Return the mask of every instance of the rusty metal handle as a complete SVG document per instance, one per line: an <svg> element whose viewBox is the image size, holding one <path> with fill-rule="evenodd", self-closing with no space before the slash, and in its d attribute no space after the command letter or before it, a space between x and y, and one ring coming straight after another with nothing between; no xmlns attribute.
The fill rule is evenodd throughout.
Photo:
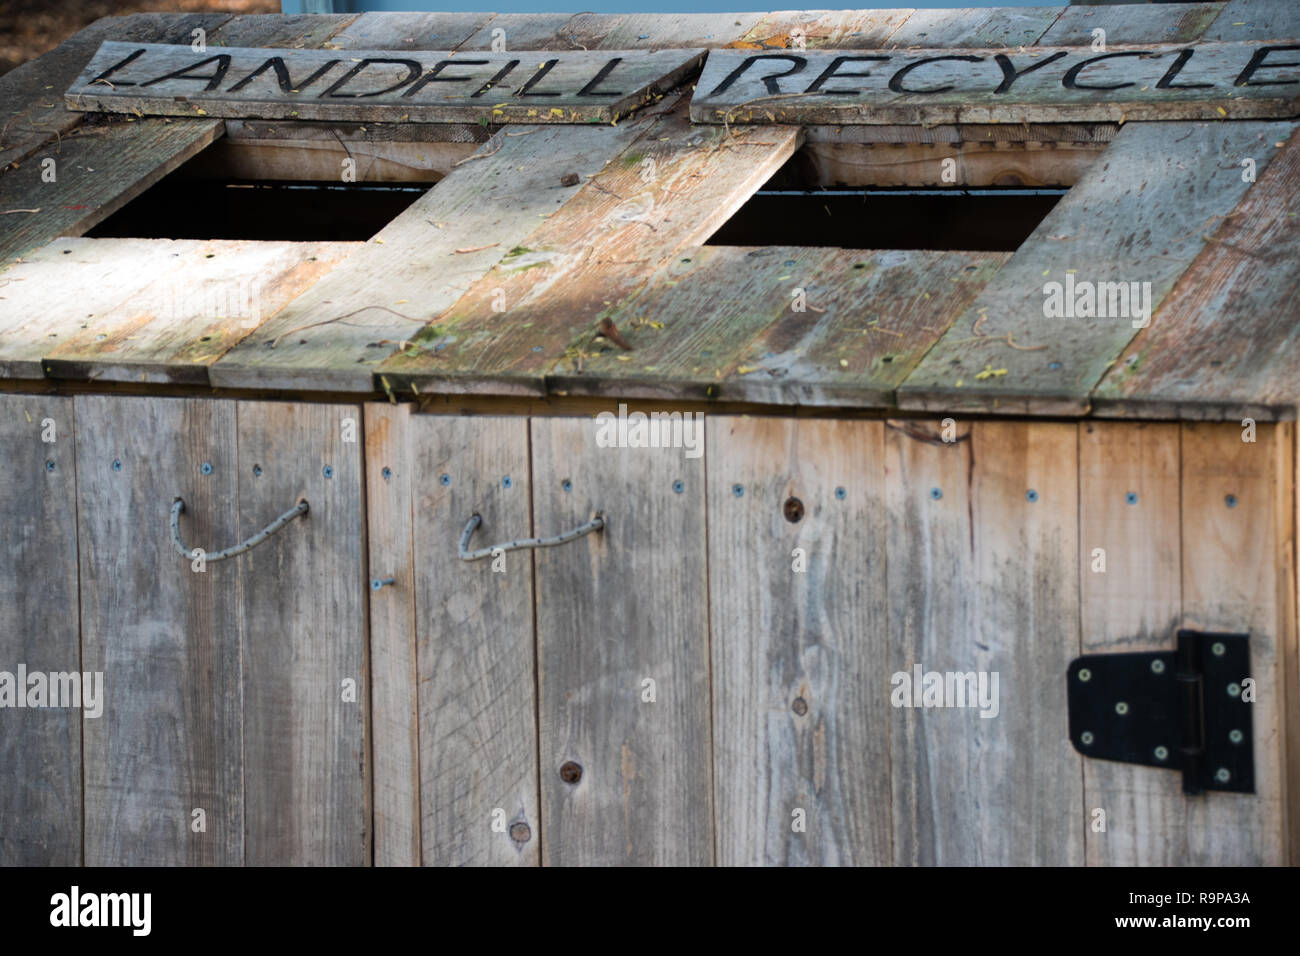
<svg viewBox="0 0 1300 956"><path fill-rule="evenodd" d="M517 540L494 545L471 552L467 550L471 537L483 520L478 513L471 516L461 535L458 551L460 559L466 561L474 561L493 556L497 553L530 548L551 547L567 543L585 535L602 530L605 526L605 520L602 513L597 512L591 520L575 529L552 536Z"/></svg>

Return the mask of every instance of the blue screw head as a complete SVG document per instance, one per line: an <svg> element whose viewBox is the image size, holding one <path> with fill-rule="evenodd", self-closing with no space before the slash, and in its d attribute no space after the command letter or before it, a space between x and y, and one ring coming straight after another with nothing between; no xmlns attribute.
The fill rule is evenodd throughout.
<svg viewBox="0 0 1300 956"><path fill-rule="evenodd" d="M679 479L675 481L672 486L674 492L681 495L684 491L684 482Z"/></svg>
<svg viewBox="0 0 1300 956"><path fill-rule="evenodd" d="M572 491L572 482L568 479L564 479L561 484L562 490L567 493Z"/></svg>
<svg viewBox="0 0 1300 956"><path fill-rule="evenodd" d="M1136 505L1138 502L1138 495L1134 492L1128 492L1125 497L1126 503L1130 505Z"/></svg>
<svg viewBox="0 0 1300 956"><path fill-rule="evenodd" d="M372 591L378 591L382 589L383 585L380 579L375 578L371 580L370 585Z"/></svg>
<svg viewBox="0 0 1300 956"><path fill-rule="evenodd" d="M737 498L743 497L744 493L744 485L737 483L732 485L732 493Z"/></svg>
<svg viewBox="0 0 1300 956"><path fill-rule="evenodd" d="M537 345L531 348L533 352L539 352L543 351L543 347L541 345Z"/></svg>
<svg viewBox="0 0 1300 956"><path fill-rule="evenodd" d="M1026 493L1026 500L1032 503L1037 501L1039 496L1037 491L1033 489L1029 489Z"/></svg>
<svg viewBox="0 0 1300 956"><path fill-rule="evenodd" d="M322 470L322 472L325 478L330 479L334 477L334 468L329 465L325 465Z"/></svg>
<svg viewBox="0 0 1300 956"><path fill-rule="evenodd" d="M116 458L112 463L112 470L119 473L122 469L122 462Z"/></svg>
<svg viewBox="0 0 1300 956"><path fill-rule="evenodd" d="M210 475L213 471L213 466L207 462L203 462L201 466L200 470L203 475Z"/></svg>
<svg viewBox="0 0 1300 956"><path fill-rule="evenodd" d="M450 485L451 481L449 474L444 473L439 476L439 483L444 487Z"/></svg>
<svg viewBox="0 0 1300 956"><path fill-rule="evenodd" d="M391 468L384 466L381 471L381 477L385 480L391 480L393 474Z"/></svg>
<svg viewBox="0 0 1300 956"><path fill-rule="evenodd" d="M943 494L942 489L935 487L930 490L930 497L934 500L938 500L942 498Z"/></svg>
<svg viewBox="0 0 1300 956"><path fill-rule="evenodd" d="M255 464L252 469L252 474L256 477L260 477L263 473L263 468L259 465Z"/></svg>
<svg viewBox="0 0 1300 956"><path fill-rule="evenodd" d="M507 475L502 478L502 484L503 488L507 489L511 488L513 484L511 476Z"/></svg>
<svg viewBox="0 0 1300 956"><path fill-rule="evenodd" d="M1063 365L1058 361L1053 361L1049 363L1048 368L1052 370L1059 370Z"/></svg>
<svg viewBox="0 0 1300 956"><path fill-rule="evenodd" d="M839 500L845 500L847 495L846 489L841 486L836 488L834 493L836 498Z"/></svg>
<svg viewBox="0 0 1300 956"><path fill-rule="evenodd" d="M53 460L47 460L45 463L45 468L47 472L53 472L56 466Z"/></svg>
<svg viewBox="0 0 1300 956"><path fill-rule="evenodd" d="M1227 507L1232 508L1236 506L1238 502L1238 500L1235 495L1229 494L1225 497L1225 503Z"/></svg>

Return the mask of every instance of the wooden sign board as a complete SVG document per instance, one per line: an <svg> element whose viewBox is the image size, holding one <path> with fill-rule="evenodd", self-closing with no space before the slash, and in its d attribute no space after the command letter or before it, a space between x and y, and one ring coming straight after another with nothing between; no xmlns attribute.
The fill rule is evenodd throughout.
<svg viewBox="0 0 1300 956"><path fill-rule="evenodd" d="M187 46L108 41L103 44L65 96L69 109L152 115L376 122L478 122L579 123L615 121L675 84L699 66L703 50L510 52L340 51L327 50L211 47L199 54Z"/></svg>
<svg viewBox="0 0 1300 956"><path fill-rule="evenodd" d="M1300 45L1241 43L1125 47L1102 52L1086 48L1042 48L1011 50L937 50L751 53L727 50L710 53L690 108L693 121L715 123L887 124L1105 122L1183 119L1288 118L1300 115Z"/></svg>

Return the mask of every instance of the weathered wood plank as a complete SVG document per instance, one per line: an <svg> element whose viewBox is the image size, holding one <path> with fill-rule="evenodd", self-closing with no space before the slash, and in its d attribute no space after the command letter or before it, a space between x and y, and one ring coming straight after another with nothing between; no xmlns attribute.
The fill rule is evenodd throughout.
<svg viewBox="0 0 1300 956"><path fill-rule="evenodd" d="M992 144L1101 144L1111 142L1120 127L1114 123L1063 123L977 124L941 124L932 126L904 125L841 126L811 125L804 126L805 144L956 144L969 143Z"/></svg>
<svg viewBox="0 0 1300 956"><path fill-rule="evenodd" d="M238 865L244 861L243 745L255 742L241 739L240 616L230 612L242 586L240 563L208 564L202 573L175 553L167 529L173 498L183 497L182 538L189 547L218 548L237 540L235 407L227 401L77 396L77 480L83 671L104 673L104 714L84 725L85 797L85 861L87 865Z"/></svg>
<svg viewBox="0 0 1300 956"><path fill-rule="evenodd" d="M1082 654L1166 651L1176 646L1176 630L1182 626L1180 440L1177 424L1081 423L1079 435L1080 575ZM1188 862L1187 799L1182 793L1182 773L1097 759L1084 759L1084 825L1088 865L1175 865Z"/></svg>
<svg viewBox="0 0 1300 956"><path fill-rule="evenodd" d="M665 49L679 47L720 48L741 36L759 20L761 14L753 12L684 13L663 12L659 13L631 13L603 17L593 14L579 14L571 24L577 35L576 42L586 43L586 37L600 35L595 47L604 50L635 49Z"/></svg>
<svg viewBox="0 0 1300 956"><path fill-rule="evenodd" d="M190 241L152 240L176 248L168 269L121 303L77 324L83 326L52 341L33 335L34 343L45 345L41 366L48 377L106 381L208 384L208 367L287 303L326 274L360 244L352 243L309 243L236 240ZM45 278L45 285L71 281L68 268L59 269L71 256L53 259L58 278ZM123 248L118 267L127 273L140 267L130 256L135 244ZM97 239L80 243L122 242Z"/></svg>
<svg viewBox="0 0 1300 956"><path fill-rule="evenodd" d="M890 36L886 45L890 50L913 47L930 48L984 48L991 49L1024 47L1034 44L1067 8L1060 6L1040 6L991 9L918 9Z"/></svg>
<svg viewBox="0 0 1300 956"><path fill-rule="evenodd" d="M630 297L605 312L630 352L605 339L575 342L573 352L547 378L554 392L650 398L692 398L808 405L891 406L895 389L941 334L1005 262L1007 254L703 246L685 249Z"/></svg>
<svg viewBox="0 0 1300 956"><path fill-rule="evenodd" d="M877 188L896 186L912 188L953 186L953 181L944 179L948 159L953 160L955 181L965 187L1039 187L1073 186L1105 149L1104 143L1022 143L990 142L964 144L949 141L941 143L875 144L806 142L791 165L772 181L770 188L800 188L862 186ZM339 165L336 159L331 170L336 176ZM229 144L228 138L208 152Z"/></svg>
<svg viewBox="0 0 1300 956"><path fill-rule="evenodd" d="M1185 802L1184 815L1187 844L1185 862L1194 865L1279 865L1287 862L1286 782L1285 763L1289 738L1295 731L1281 723L1284 710L1283 644L1292 633L1289 568L1294 459L1289 433L1275 427L1260 426L1253 442L1247 442L1241 425L1184 424L1181 428L1182 462L1182 591L1184 626L1201 630L1249 633L1251 675L1258 689L1253 712L1255 794L1217 793L1208 799ZM1226 692L1224 688L1206 686L1205 694Z"/></svg>
<svg viewBox="0 0 1300 956"><path fill-rule="evenodd" d="M0 76L0 169L22 162L51 140L63 137L84 118L82 114L65 108L63 93L105 39L146 42L190 43L195 29L212 30L230 18L225 13L201 13L197 14L136 14L128 16L102 18L72 36L55 49Z"/></svg>
<svg viewBox="0 0 1300 956"><path fill-rule="evenodd" d="M1092 46L1096 40L1103 40L1107 48L1114 45L1152 43L1189 43L1200 39L1223 8L1222 3L1204 3L1107 5L1103 6L1068 6L1036 43L1041 46ZM1104 37L1093 36L1096 29L1104 30ZM1218 37L1214 39L1247 39L1247 37Z"/></svg>
<svg viewBox="0 0 1300 956"><path fill-rule="evenodd" d="M1153 120L1290 118L1300 114L1300 99L1294 89L1300 70L1284 51L1255 43L1203 43L1192 48L1169 45L1099 54L1076 48L1036 48L1026 53L985 50L959 54L940 48L899 51L855 57L825 51L779 54L715 51L709 56L692 101L691 118L702 123L934 124L951 123L1115 122Z"/></svg>
<svg viewBox="0 0 1300 956"><path fill-rule="evenodd" d="M186 46L105 42L65 95L71 109L184 117L215 116L235 118L374 122L602 123L615 121L670 89L700 66L702 50L638 51L614 55L582 51L520 57L498 51L454 59L450 53L410 50L405 57L392 57L389 50L351 51L348 57L331 50L222 47L219 53L197 54Z"/></svg>
<svg viewBox="0 0 1300 956"><path fill-rule="evenodd" d="M497 13L459 46L457 50L481 52L496 49L506 51L525 51L548 50L560 51L589 49L595 46L597 41L581 44L581 39L571 25L580 14L556 13ZM597 15L597 21L587 20L587 30L600 29L603 21L617 18L606 15Z"/></svg>
<svg viewBox="0 0 1300 956"><path fill-rule="evenodd" d="M0 714L0 762L6 779L0 790L0 866L74 866L82 863L82 724L102 719L103 687L76 685L74 694L53 698L54 684L38 698L29 698L29 682L18 678L19 667L31 674L74 674L82 671L77 580L77 543L74 409L71 397L8 395L0 399L0 474L0 667L4 672L4 709ZM53 706L26 707L31 701ZM86 708L86 690L92 691Z"/></svg>
<svg viewBox="0 0 1300 956"><path fill-rule="evenodd" d="M895 865L1079 864L1084 856L1080 759L1070 746L1060 680L1078 649L1077 455L1075 427L1061 424L980 422L953 426L947 443L942 428L910 421L888 425L885 437L888 571L891 629L888 668L895 672L895 696L920 671L986 675L986 706L944 709L898 708L891 720L894 848ZM1017 839L1005 838L1008 820L1016 821ZM993 695L992 673L999 674L997 696Z"/></svg>
<svg viewBox="0 0 1300 956"><path fill-rule="evenodd" d="M240 604L243 669L246 862L251 865L364 865L370 861L369 717L370 691L366 645L364 522L361 513L361 411L359 406L242 402L238 404L238 533L228 540L244 540L304 497L312 509L256 549L234 560L242 565Z"/></svg>
<svg viewBox="0 0 1300 956"><path fill-rule="evenodd" d="M1088 393L1146 321L1162 304L1174 283L1205 245L1205 232L1231 211L1248 187L1240 175L1240 158L1259 154L1259 145L1290 134L1292 123L1171 124L1142 123L1125 125L1108 151L1050 213L899 388L900 407L939 410L1078 415L1088 410ZM1258 158L1262 167L1271 158L1266 153Z"/></svg>
<svg viewBox="0 0 1300 956"><path fill-rule="evenodd" d="M1236 207L1217 224L1204 249L1182 275L1148 328L1141 331L1092 394L1097 413L1157 417L1269 420L1293 415L1300 395L1296 303L1300 301L1300 271L1285 264L1300 262L1300 131L1285 140L1255 142L1236 162L1274 155L1266 169Z"/></svg>
<svg viewBox="0 0 1300 956"><path fill-rule="evenodd" d="M367 12L357 17L343 29L337 32L324 46L348 50L456 50L494 16L486 12L464 12L401 13Z"/></svg>
<svg viewBox="0 0 1300 956"><path fill-rule="evenodd" d="M354 391L371 391L375 366L459 298L472 283L519 244L571 194L560 182L568 172L583 178L594 176L632 140L636 131L630 127L535 128L501 132L470 161L458 167L348 259L210 368L210 382L223 387L290 387Z"/></svg>
<svg viewBox="0 0 1300 956"><path fill-rule="evenodd" d="M355 181L379 183L436 182L445 177L455 165L468 158L479 146L473 142L424 142L404 143L377 141L341 142L333 137L298 140L233 140L228 135L194 158L186 167L185 174L222 179L301 181L339 183L350 159Z"/></svg>
<svg viewBox="0 0 1300 956"><path fill-rule="evenodd" d="M577 340L590 338L603 311L643 284L651 273L684 248L702 243L788 159L798 145L799 130L788 127L731 134L720 128L700 129L692 125L680 105L644 128L638 140L525 239L432 324L411 338L418 348L399 353L379 367L392 381L451 390L518 394L542 392L544 374Z"/></svg>
<svg viewBox="0 0 1300 956"><path fill-rule="evenodd" d="M1289 0L1230 0L1222 9L1218 16L1202 36L1206 40L1251 40L1300 39L1300 8Z"/></svg>
<svg viewBox="0 0 1300 956"><path fill-rule="evenodd" d="M890 816L879 811L891 801L888 728L891 718L885 687L888 640L884 539L883 427L881 422L713 417L707 423L712 470L708 493L715 796L718 858L721 865L887 865L892 861ZM793 524L783 512L790 497L800 501L804 514Z"/></svg>
<svg viewBox="0 0 1300 956"><path fill-rule="evenodd" d="M18 257L57 237L80 235L112 214L222 135L220 122L202 119L180 122L149 118L140 120L112 121L98 128L83 124L75 135L63 141L57 152L0 175L0 248L0 263Z"/></svg>
<svg viewBox="0 0 1300 956"><path fill-rule="evenodd" d="M412 505L414 510L415 605L419 610L417 626L420 724L420 789L423 861L427 865L538 865L542 842L538 784L532 560L527 552L504 553L498 558L466 563L457 557L457 544L465 524L475 512L484 519L471 548L529 536L531 523L528 423L526 418L416 416L410 420Z"/></svg>
<svg viewBox="0 0 1300 956"><path fill-rule="evenodd" d="M298 15L270 14L241 15L231 18L212 33L208 45L222 52L228 52L228 48L259 47L318 48L325 44L337 33L346 28L358 18L357 13L345 14L320 14ZM201 60L203 55L195 55L193 61Z"/></svg>
<svg viewBox="0 0 1300 956"><path fill-rule="evenodd" d="M535 531L548 535L584 524L598 509L607 515L606 529L567 544L535 552L542 808L544 824L543 858L547 865L623 864L702 865L713 861L713 834L704 461L687 448L598 448L598 423L588 419L534 419L532 428ZM703 453L704 436L696 432L693 445Z"/></svg>
<svg viewBox="0 0 1300 956"><path fill-rule="evenodd" d="M915 11L908 9L881 9L877 10L836 10L782 11L766 14L736 41L727 44L728 48L747 50L798 49L806 49L872 49L882 47Z"/></svg>
<svg viewBox="0 0 1300 956"><path fill-rule="evenodd" d="M409 402L398 405L368 403L364 406L366 511L369 572L372 580L369 604L370 654L373 693L371 705L373 754L374 861L376 866L418 866L421 862L421 808L415 571L413 548L412 456Z"/></svg>

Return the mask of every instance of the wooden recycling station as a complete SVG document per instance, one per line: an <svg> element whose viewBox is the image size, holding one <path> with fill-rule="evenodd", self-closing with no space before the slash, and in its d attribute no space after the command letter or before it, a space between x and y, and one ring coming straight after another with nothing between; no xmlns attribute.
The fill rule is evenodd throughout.
<svg viewBox="0 0 1300 956"><path fill-rule="evenodd" d="M1173 5L691 14L141 14L103 19L0 78L0 857L4 865L1285 865L1300 862L1300 679L1296 564L1300 303L1300 6L1288 0L1234 0Z"/></svg>

